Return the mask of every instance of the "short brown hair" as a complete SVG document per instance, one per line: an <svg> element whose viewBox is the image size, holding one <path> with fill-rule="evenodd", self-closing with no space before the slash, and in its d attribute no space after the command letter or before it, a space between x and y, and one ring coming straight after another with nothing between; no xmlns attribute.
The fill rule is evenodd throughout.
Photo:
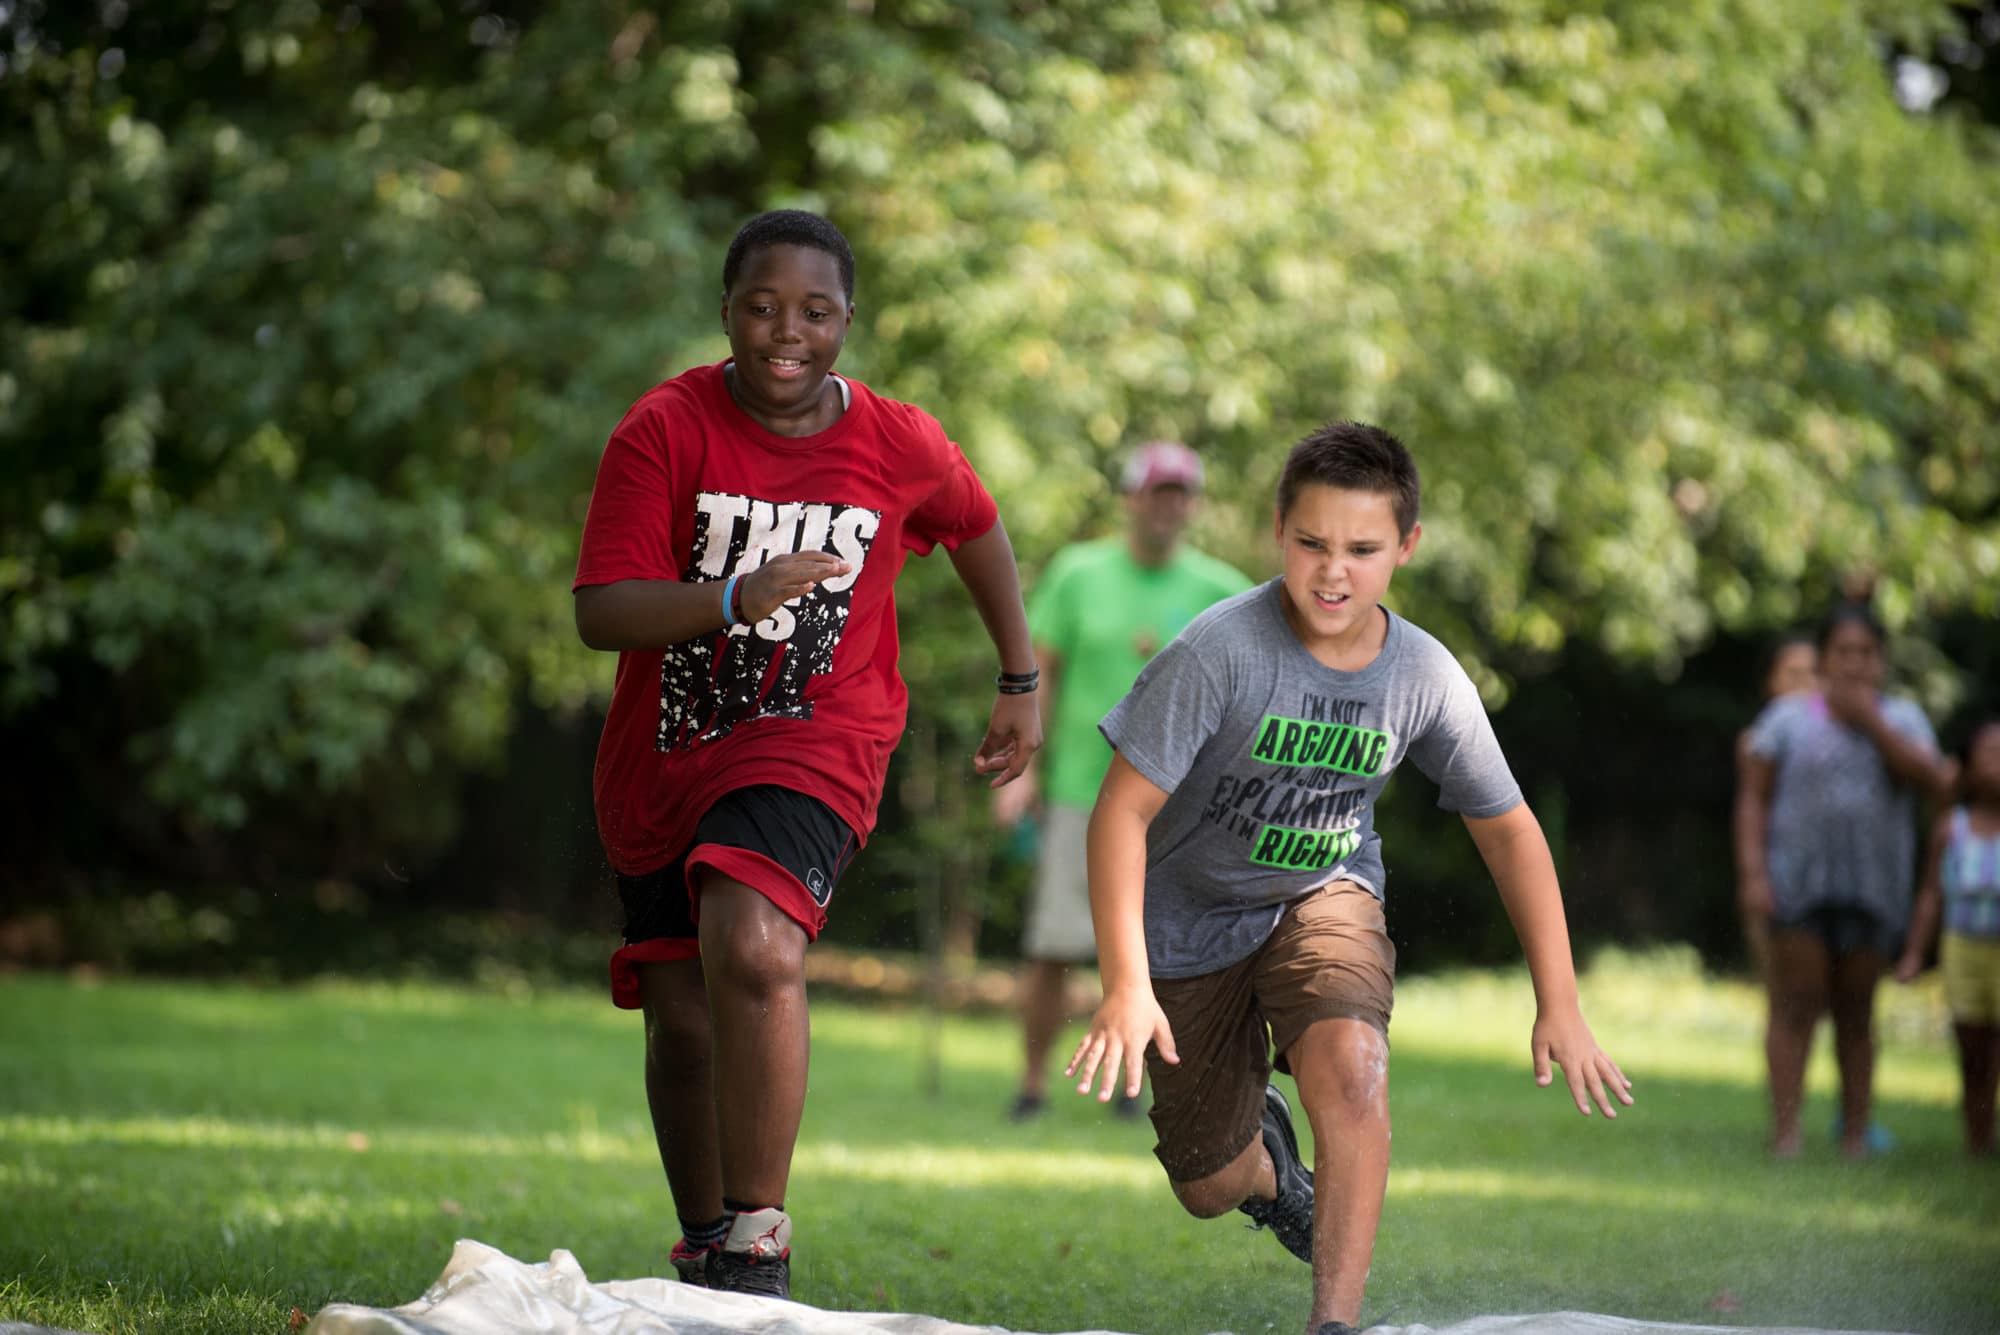
<svg viewBox="0 0 2000 1335"><path fill-rule="evenodd" d="M1303 486L1319 484L1346 490L1371 492L1389 496L1400 534L1406 538L1418 522L1420 507L1420 481L1414 460L1398 438L1376 426L1350 421L1335 421L1322 426L1299 441L1286 458L1277 489L1277 506L1280 519L1287 515Z"/></svg>

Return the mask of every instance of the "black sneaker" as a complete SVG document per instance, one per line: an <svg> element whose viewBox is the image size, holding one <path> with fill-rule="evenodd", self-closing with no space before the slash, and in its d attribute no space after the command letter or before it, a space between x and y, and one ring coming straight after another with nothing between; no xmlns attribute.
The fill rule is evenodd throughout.
<svg viewBox="0 0 2000 1335"><path fill-rule="evenodd" d="M1314 1335L1362 1335L1361 1328L1348 1323L1337 1321L1328 1321L1320 1325Z"/></svg>
<svg viewBox="0 0 2000 1335"><path fill-rule="evenodd" d="M1033 1119L1044 1113L1046 1100L1043 1095L1022 1092L1009 1107L1007 1114L1009 1120L1015 1122L1025 1122Z"/></svg>
<svg viewBox="0 0 2000 1335"><path fill-rule="evenodd" d="M1237 1207L1253 1221L1252 1228L1270 1228L1290 1253L1310 1265L1312 1261L1312 1231L1314 1200L1313 1174L1301 1160L1287 1099L1275 1085L1267 1085L1262 1123L1262 1137L1273 1164L1277 1188L1276 1199L1267 1201L1253 1197Z"/></svg>
<svg viewBox="0 0 2000 1335"><path fill-rule="evenodd" d="M789 1299L789 1243L792 1231L790 1218L781 1210L770 1208L736 1215L722 1248L710 1256L706 1272L709 1289Z"/></svg>

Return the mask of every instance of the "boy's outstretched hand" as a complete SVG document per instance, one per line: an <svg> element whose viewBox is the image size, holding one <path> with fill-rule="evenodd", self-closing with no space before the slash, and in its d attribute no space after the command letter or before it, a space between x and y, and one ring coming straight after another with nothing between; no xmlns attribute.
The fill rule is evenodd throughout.
<svg viewBox="0 0 2000 1335"><path fill-rule="evenodd" d="M1063 1071L1066 1077L1082 1073L1077 1093L1087 1095L1101 1068L1103 1075L1102 1086L1097 1096L1100 1102L1108 1102L1117 1088L1121 1062L1127 1072L1122 1093L1128 1098L1138 1096L1144 1076L1144 1053L1149 1043L1157 1046L1162 1059L1173 1065L1179 1062L1170 1025L1150 987L1122 989L1108 994L1091 1019L1090 1028Z"/></svg>
<svg viewBox="0 0 2000 1335"><path fill-rule="evenodd" d="M846 575L853 569L849 562L825 552L809 551L778 555L743 575L738 600L746 621L755 624L773 615L779 607L809 594L820 583Z"/></svg>
<svg viewBox="0 0 2000 1335"><path fill-rule="evenodd" d="M1632 1106L1631 1084L1611 1057L1598 1046L1579 1009L1572 1006L1553 1015L1538 1013L1530 1039L1536 1084L1546 1087L1552 1083L1551 1063L1560 1067L1579 1112L1589 1116L1593 1098L1606 1118L1616 1119L1613 1100Z"/></svg>
<svg viewBox="0 0 2000 1335"><path fill-rule="evenodd" d="M974 758L974 770L981 774L996 774L989 787L997 789L1017 779L1026 769L1032 756L1044 744L1037 694L1030 692L1019 694L997 694L987 732Z"/></svg>

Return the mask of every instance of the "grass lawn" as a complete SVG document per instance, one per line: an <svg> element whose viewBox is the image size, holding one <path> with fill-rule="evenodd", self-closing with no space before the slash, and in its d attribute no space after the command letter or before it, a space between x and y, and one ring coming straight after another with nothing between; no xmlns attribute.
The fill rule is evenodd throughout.
<svg viewBox="0 0 2000 1335"><path fill-rule="evenodd" d="M517 996L450 988L324 982L288 989L18 976L0 979L0 1317L98 1331L284 1331L291 1312L338 1300L390 1306L419 1296L464 1236L534 1261L565 1247L599 1280L662 1272L672 1219L642 1103L637 1020L588 993ZM1839 1161L1829 1142L1831 1062L1824 1045L1814 1061L1809 1154L1789 1165L1764 1160L1758 1001L1744 986L1705 980L1674 956L1602 959L1583 984L1596 1033L1635 1079L1640 1104L1609 1126L1531 1084L1524 1057L1531 1001L1518 974L1408 980L1399 995L1391 1076L1396 1152L1366 1314L1373 1322L1442 1324L1478 1313L1576 1309L1671 1321L1968 1332L2000 1327L2000 1163L1971 1164L1959 1151L1955 1072L1934 987L1884 990L1880 1119L1902 1142L1896 1152L1859 1165ZM942 1026L942 1092L921 1093L924 1016L820 1001L814 1008L814 1071L789 1204L798 1222L794 1293L819 1307L918 1311L1023 1330L1290 1333L1304 1324L1309 1275L1268 1236L1179 1214L1151 1157L1149 1130L1075 1099L1026 1127L1001 1119L1015 1077L1016 1039L1005 1020L952 1018Z"/></svg>

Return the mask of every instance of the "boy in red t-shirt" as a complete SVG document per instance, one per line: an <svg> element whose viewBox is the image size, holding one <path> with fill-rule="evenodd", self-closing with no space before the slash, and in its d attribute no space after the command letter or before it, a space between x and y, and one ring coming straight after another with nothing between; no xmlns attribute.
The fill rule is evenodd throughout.
<svg viewBox="0 0 2000 1335"><path fill-rule="evenodd" d="M1016 778L1042 743L1031 646L1011 547L993 501L964 457L931 416L831 373L853 318L854 259L844 236L822 217L789 209L755 217L736 234L724 262L722 312L731 358L688 371L641 396L609 438L594 485L574 588L578 631L588 646L621 653L593 780L597 819L625 909L624 947L611 958L613 1000L645 1012L647 1095L682 1234L671 1256L683 1279L724 1289L788 1297L791 1221L782 1208L806 1087L808 1035L803 962L839 876L872 829L890 754L905 724L907 694L898 673L893 583L906 555L945 545L999 652L999 693L973 767L999 786Z"/></svg>

